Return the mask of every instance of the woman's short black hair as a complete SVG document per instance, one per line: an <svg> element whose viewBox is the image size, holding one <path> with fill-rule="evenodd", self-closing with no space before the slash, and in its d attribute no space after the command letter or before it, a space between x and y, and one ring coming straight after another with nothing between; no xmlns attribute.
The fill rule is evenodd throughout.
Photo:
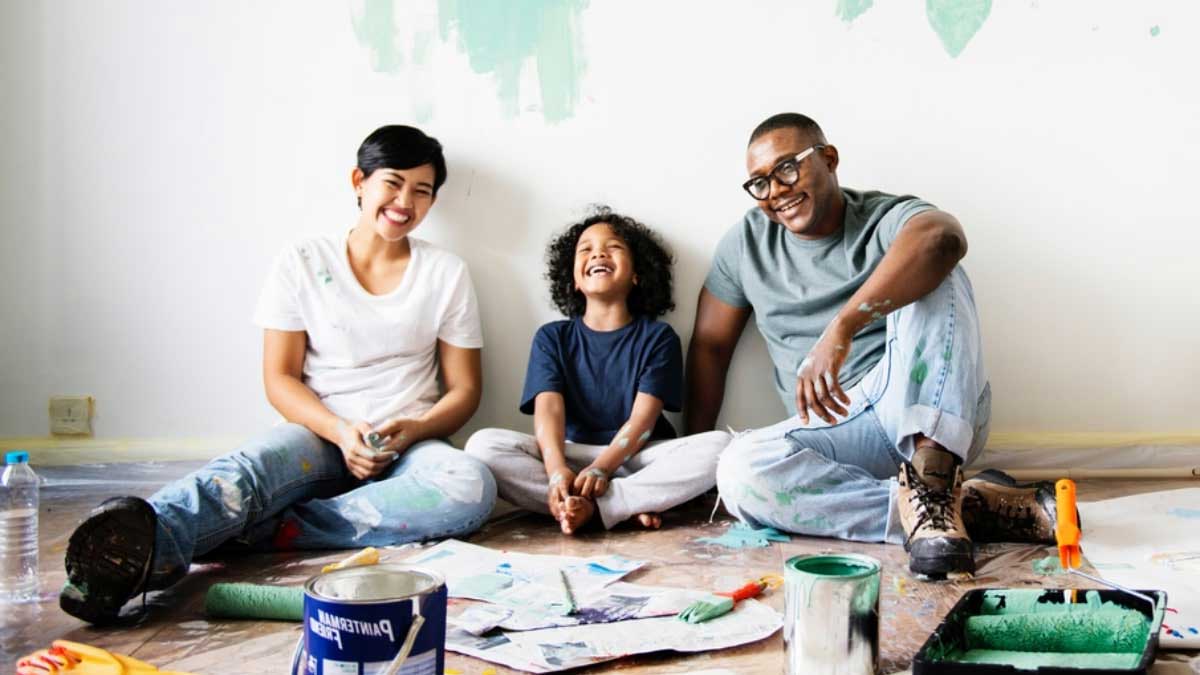
<svg viewBox="0 0 1200 675"><path fill-rule="evenodd" d="M577 243L583 232L593 225L605 222L629 247L638 281L627 298L628 309L633 315L654 318L673 310L675 305L672 299L672 257L657 234L643 224L629 217L612 212L608 206L596 206L584 220L573 224L551 241L546 252L547 271L545 277L550 282L552 302L567 317L583 316L586 306L586 297L574 286L574 263Z"/></svg>
<svg viewBox="0 0 1200 675"><path fill-rule="evenodd" d="M433 186L434 196L446 179L447 173L442 144L415 127L400 125L387 125L374 130L361 144L357 153L357 166L367 178L377 169L385 168L396 169L409 169L431 163L435 174Z"/></svg>

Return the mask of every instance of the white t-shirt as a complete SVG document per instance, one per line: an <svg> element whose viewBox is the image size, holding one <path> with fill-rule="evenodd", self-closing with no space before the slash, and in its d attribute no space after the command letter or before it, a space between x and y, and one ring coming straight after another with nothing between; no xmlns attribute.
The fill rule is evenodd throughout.
<svg viewBox="0 0 1200 675"><path fill-rule="evenodd" d="M438 339L461 348L482 348L482 337L476 295L465 263L458 256L410 236L411 258L398 287L385 295L371 295L359 283L348 264L347 234L314 238L286 247L276 260L259 300L253 321L262 328L306 332L308 341L302 380L334 414L351 421L364 420L374 426L396 417L416 417L428 411L440 397L436 349Z"/></svg>

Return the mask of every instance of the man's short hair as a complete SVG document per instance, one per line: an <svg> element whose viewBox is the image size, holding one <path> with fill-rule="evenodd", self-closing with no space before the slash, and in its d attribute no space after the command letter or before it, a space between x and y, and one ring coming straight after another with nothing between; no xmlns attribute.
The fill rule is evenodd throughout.
<svg viewBox="0 0 1200 675"><path fill-rule="evenodd" d="M816 143L823 144L827 142L819 125L811 118L802 114L791 112L786 112L773 115L762 122L755 128L749 139L748 146L764 135L779 129L793 128L809 135Z"/></svg>

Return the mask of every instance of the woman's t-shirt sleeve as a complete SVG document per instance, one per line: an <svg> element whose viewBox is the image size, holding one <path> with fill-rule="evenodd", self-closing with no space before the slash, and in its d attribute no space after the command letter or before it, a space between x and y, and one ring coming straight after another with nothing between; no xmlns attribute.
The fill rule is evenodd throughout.
<svg viewBox="0 0 1200 675"><path fill-rule="evenodd" d="M260 294L254 315L254 323L262 328L286 331L302 331L306 328L300 308L298 295L300 271L297 267L297 255L293 247L288 247L279 254L274 261Z"/></svg>
<svg viewBox="0 0 1200 675"><path fill-rule="evenodd" d="M483 344L481 325L477 298L466 264L459 264L447 286L449 296L445 305L446 309L439 325L438 339L457 347L475 349L482 348Z"/></svg>

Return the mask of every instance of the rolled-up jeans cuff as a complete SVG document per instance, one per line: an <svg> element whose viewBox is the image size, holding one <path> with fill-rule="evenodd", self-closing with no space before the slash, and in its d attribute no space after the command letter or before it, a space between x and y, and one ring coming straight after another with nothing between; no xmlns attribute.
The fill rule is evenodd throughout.
<svg viewBox="0 0 1200 675"><path fill-rule="evenodd" d="M885 542L891 544L903 544L906 538L906 534L901 523L900 518L898 500L898 482L895 478L889 481L889 504L887 522L884 537Z"/></svg>
<svg viewBox="0 0 1200 675"><path fill-rule="evenodd" d="M974 437L974 427L970 422L940 409L922 405L913 405L906 408L898 433L900 440L899 449L904 458L910 460L914 451L912 437L919 434L933 440L964 461L966 461Z"/></svg>

